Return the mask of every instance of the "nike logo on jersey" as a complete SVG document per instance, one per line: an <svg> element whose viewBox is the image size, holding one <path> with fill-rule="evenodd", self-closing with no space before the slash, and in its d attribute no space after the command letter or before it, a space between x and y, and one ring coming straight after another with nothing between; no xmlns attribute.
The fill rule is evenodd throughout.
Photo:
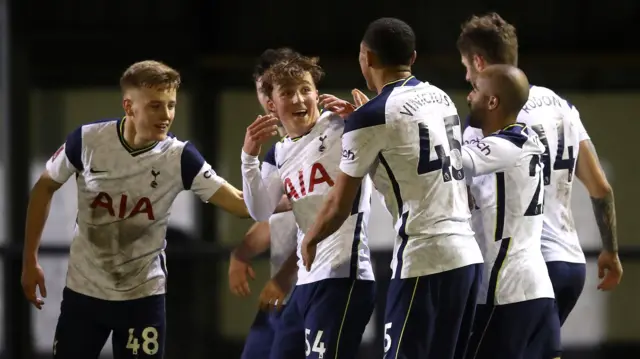
<svg viewBox="0 0 640 359"><path fill-rule="evenodd" d="M95 170L94 168L90 168L90 173L95 174L100 173L104 173L108 171L104 170Z"/></svg>

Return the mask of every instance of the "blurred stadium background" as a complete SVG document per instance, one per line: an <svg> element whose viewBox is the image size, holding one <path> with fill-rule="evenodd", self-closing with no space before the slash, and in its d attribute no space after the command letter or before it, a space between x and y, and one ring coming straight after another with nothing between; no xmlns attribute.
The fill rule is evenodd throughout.
<svg viewBox="0 0 640 359"><path fill-rule="evenodd" d="M268 47L290 46L308 55L319 55L327 74L320 91L347 97L351 88L364 88L357 61L358 45L367 23L380 16L396 16L413 25L418 37L418 60L413 73L451 93L462 116L467 114L466 95L469 91L455 46L460 23L473 13L495 10L518 27L522 66L532 82L555 89L578 107L615 188L621 249L625 273L622 285L613 293L596 292L599 236L587 194L579 184L574 191L574 212L584 248L588 255L588 279L580 302L563 329L564 358L640 358L640 311L639 306L640 244L635 225L639 197L635 155L640 124L637 118L640 89L639 2L635 0L590 1L582 0L515 2L505 0L440 2L426 1L322 1L108 0L0 0L0 114L2 138L0 177L0 359L49 358L66 272L67 255L76 208L75 183L67 183L56 197L45 233L40 256L46 275L49 296L42 312L31 308L23 298L20 286L21 255L27 194L46 161L72 129L85 122L122 115L118 81L121 72L132 62L150 58L164 61L183 72L184 83L179 96L178 114L172 131L180 138L192 139L217 171L233 183L240 186L239 154L246 125L260 112L251 77L253 59ZM238 300L228 293L226 275L229 249L240 240L251 222L232 218L195 200L191 194L184 193L174 207L168 241L169 290L167 358L238 358L257 305L256 294L269 273L266 255L254 264L260 276L253 286L254 298ZM372 241L380 295L383 300L392 245L386 225L389 217L372 220L379 226ZM381 315L375 315L365 337L361 358L380 358L382 353ZM110 342L104 348L104 358L110 357Z"/></svg>

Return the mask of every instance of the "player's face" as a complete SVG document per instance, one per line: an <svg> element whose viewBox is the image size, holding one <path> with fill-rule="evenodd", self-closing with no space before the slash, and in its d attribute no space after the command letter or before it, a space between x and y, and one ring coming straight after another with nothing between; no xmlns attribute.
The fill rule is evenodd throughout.
<svg viewBox="0 0 640 359"><path fill-rule="evenodd" d="M261 78L258 78L255 83L256 88L256 92L258 100L262 107L265 113L269 113L268 106L267 108L267 103L269 99L261 90L262 83Z"/></svg>
<svg viewBox="0 0 640 359"><path fill-rule="evenodd" d="M295 126L313 125L319 116L318 105L318 92L311 74L307 72L301 79L294 79L275 85L273 90L269 108L284 124L288 123L295 124Z"/></svg>
<svg viewBox="0 0 640 359"><path fill-rule="evenodd" d="M177 89L173 88L151 88L143 87L143 88L128 90L125 96L124 107L128 118L134 122L137 134L140 137L150 141L161 141L165 139L175 116Z"/></svg>
<svg viewBox="0 0 640 359"><path fill-rule="evenodd" d="M488 94L487 80L480 77L476 77L476 81L472 82L473 88L467 98L468 103L470 110L470 114L469 125L476 128L482 128L482 124L486 119L488 113L493 108L494 98Z"/></svg>
<svg viewBox="0 0 640 359"><path fill-rule="evenodd" d="M478 65L479 65L477 61L473 61L473 57L462 54L461 57L461 61L466 70L465 79L467 82L472 83L476 78L478 74L481 70Z"/></svg>
<svg viewBox="0 0 640 359"><path fill-rule="evenodd" d="M359 58L359 62L362 74L366 81L367 88L372 91L377 91L373 83L371 71L371 67L369 65L368 56L369 50L365 43L361 41L360 47Z"/></svg>

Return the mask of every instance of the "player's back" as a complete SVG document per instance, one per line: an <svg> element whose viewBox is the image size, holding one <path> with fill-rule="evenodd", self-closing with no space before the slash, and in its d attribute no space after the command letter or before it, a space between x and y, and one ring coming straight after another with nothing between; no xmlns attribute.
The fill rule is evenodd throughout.
<svg viewBox="0 0 640 359"><path fill-rule="evenodd" d="M341 138L344 128L344 120L338 116L329 112L324 112L309 133L296 139L285 138L275 145L272 155L286 193L292 204L292 208L299 230L299 244L307 231L314 222L323 203L338 175L341 155ZM318 244L314 265L309 273L299 262L298 284L308 283L327 278L350 277L373 280L373 272L370 261L367 229L370 211L370 203L372 184L370 178L365 178L354 202L350 216L337 231ZM269 161L268 154L264 161Z"/></svg>
<svg viewBox="0 0 640 359"><path fill-rule="evenodd" d="M474 213L473 228L485 259L485 276L479 295L479 304L507 304L546 297L553 298L553 290L540 249L540 236L543 224L543 206L544 190L540 157L544 151L537 135L523 124L515 124L486 137L475 144L466 144L463 150L473 158L475 177L469 178L470 188L477 209Z"/></svg>
<svg viewBox="0 0 640 359"><path fill-rule="evenodd" d="M462 165L460 158L461 132L460 122L455 105L447 94L429 83L423 83L412 77L386 85L379 95L356 111L367 114L347 119L347 126L361 130L375 126L380 127L364 141L379 141L381 149L377 156L377 163L371 172L376 189L383 194L387 208L395 219L398 236L393 264L394 277L403 278L432 274L482 262L482 258L469 224L470 215ZM343 148L343 164L351 157L359 155L358 143L354 143L354 148ZM366 136L351 133L346 131L344 136L360 136L362 141ZM369 123L358 125L349 121L360 121L361 117Z"/></svg>
<svg viewBox="0 0 640 359"><path fill-rule="evenodd" d="M166 272L164 249L166 245L165 237L171 206L178 193L192 184L183 182L190 172L192 180L201 168L196 164L190 166L182 160L190 145L175 139L172 135L143 149L135 150L129 147L122 137L124 121L115 119L81 126L67 138L66 156L77 172L76 180L78 189L78 212L74 237L71 247L67 280L67 286L76 292L108 300L126 300L164 293ZM48 170L55 172L55 155L47 165Z"/></svg>
<svg viewBox="0 0 640 359"><path fill-rule="evenodd" d="M547 261L559 261L584 263L585 259L578 238L571 210L571 196L574 177L576 160L578 156L580 141L588 138L577 111L573 106L550 89L532 85L528 101L518 116L518 121L527 124L529 128L536 132L545 148L545 152L542 157L545 192L545 203L544 224L542 234L542 251Z"/></svg>

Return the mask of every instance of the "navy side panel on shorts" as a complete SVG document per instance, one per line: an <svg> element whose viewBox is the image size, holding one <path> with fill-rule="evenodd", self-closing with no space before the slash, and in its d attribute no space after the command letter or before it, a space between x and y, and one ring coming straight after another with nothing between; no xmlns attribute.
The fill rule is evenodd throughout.
<svg viewBox="0 0 640 359"><path fill-rule="evenodd" d="M533 300L503 305L478 305L476 312L476 319L474 325L473 333L467 354L467 359L552 359L560 356L560 327L553 298L541 298Z"/></svg>
<svg viewBox="0 0 640 359"><path fill-rule="evenodd" d="M554 262L546 262L548 271L554 290L560 322L560 325L563 325L576 304L581 294L584 287L586 276L586 265L581 263L573 263L556 261Z"/></svg>
<svg viewBox="0 0 640 359"><path fill-rule="evenodd" d="M385 315L384 338L385 359L416 359L423 358L460 359L464 358L473 324L478 291L482 278L482 264L475 264L440 273L413 278L401 279L393 278L388 289Z"/></svg>

